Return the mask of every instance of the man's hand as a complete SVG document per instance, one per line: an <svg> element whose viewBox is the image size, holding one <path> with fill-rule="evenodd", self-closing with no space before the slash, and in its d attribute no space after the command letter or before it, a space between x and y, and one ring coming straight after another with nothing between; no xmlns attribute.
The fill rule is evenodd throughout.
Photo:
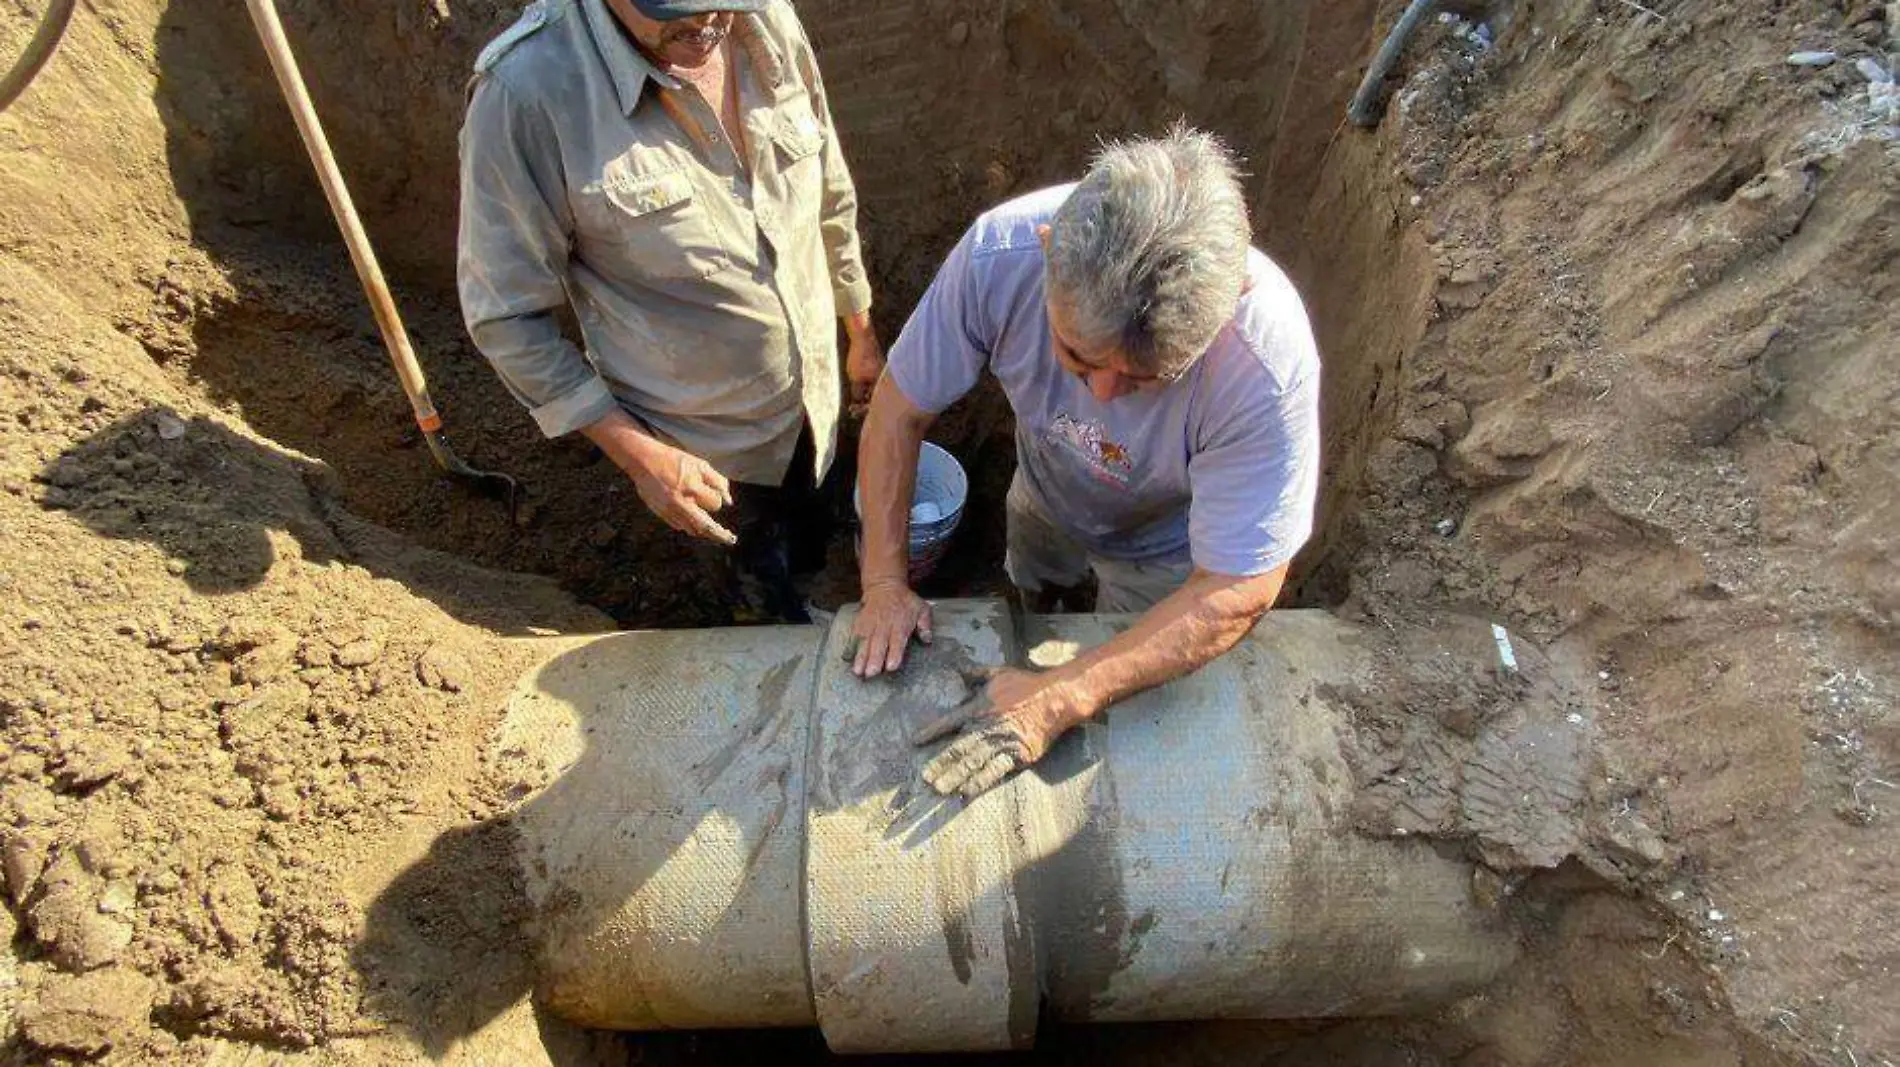
<svg viewBox="0 0 1900 1067"><path fill-rule="evenodd" d="M712 517L711 513L733 503L728 480L704 460L685 451L654 441L640 460L626 467L641 499L652 512L675 530L730 546L736 544L736 536Z"/></svg>
<svg viewBox="0 0 1900 1067"><path fill-rule="evenodd" d="M991 672L983 691L915 733L913 743L921 746L960 730L962 735L931 760L922 773L926 783L940 795L960 795L968 801L1041 758L1063 733L1089 718L1094 711L1062 669L1039 674L1010 668Z"/></svg>
<svg viewBox="0 0 1900 1067"><path fill-rule="evenodd" d="M845 317L847 348L844 365L848 389L848 399L854 414L861 414L870 399L874 388L885 366L885 353L867 312Z"/></svg>
<svg viewBox="0 0 1900 1067"><path fill-rule="evenodd" d="M901 580L872 581L864 587L860 609L853 627L855 651L851 667L858 677L869 678L901 667L912 633L927 645L932 641L932 619L930 606Z"/></svg>
<svg viewBox="0 0 1900 1067"><path fill-rule="evenodd" d="M728 480L703 459L659 441L641 428L627 412L617 407L600 419L582 428L582 433L608 456L632 480L643 503L673 529L730 546L737 543L735 535L711 517L711 513L733 503Z"/></svg>

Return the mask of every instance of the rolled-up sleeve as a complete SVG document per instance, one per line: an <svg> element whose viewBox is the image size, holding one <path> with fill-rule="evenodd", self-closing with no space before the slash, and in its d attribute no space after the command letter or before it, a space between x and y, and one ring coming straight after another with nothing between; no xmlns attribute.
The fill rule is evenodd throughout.
<svg viewBox="0 0 1900 1067"><path fill-rule="evenodd" d="M571 228L564 195L558 143L545 113L491 74L476 85L461 134L461 202L458 245L458 286L464 320L475 345L495 368L506 387L528 410L544 434L555 438L610 415L617 402L585 354L562 335L555 313L567 301L566 276Z"/></svg>
<svg viewBox="0 0 1900 1067"><path fill-rule="evenodd" d="M808 87L814 113L824 133L823 180L820 226L837 313L841 316L867 311L872 306L873 293L865 271L857 223L858 201L854 184L839 141L820 72L808 40L800 26L795 43L798 67Z"/></svg>

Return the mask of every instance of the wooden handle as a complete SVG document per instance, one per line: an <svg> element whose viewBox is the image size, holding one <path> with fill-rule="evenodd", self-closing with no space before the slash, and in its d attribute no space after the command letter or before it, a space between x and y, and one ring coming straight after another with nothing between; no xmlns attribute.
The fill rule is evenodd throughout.
<svg viewBox="0 0 1900 1067"><path fill-rule="evenodd" d="M285 35L273 0L246 0L251 15L345 241L398 376L414 410L418 425L427 433L440 429L442 422L428 394L426 380L307 91L296 60Z"/></svg>

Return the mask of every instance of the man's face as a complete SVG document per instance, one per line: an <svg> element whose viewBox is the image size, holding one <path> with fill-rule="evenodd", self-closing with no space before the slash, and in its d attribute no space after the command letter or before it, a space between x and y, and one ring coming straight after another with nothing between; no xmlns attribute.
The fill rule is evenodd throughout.
<svg viewBox="0 0 1900 1067"><path fill-rule="evenodd" d="M706 63L721 46L730 32L735 16L728 11L663 21L647 18L623 0L615 5L617 12L642 48L669 68L696 68Z"/></svg>
<svg viewBox="0 0 1900 1067"><path fill-rule="evenodd" d="M1135 369L1118 346L1088 346L1078 343L1065 302L1052 295L1047 298L1047 308L1052 337L1052 352L1062 369L1082 380L1098 401L1105 403L1142 389L1160 388L1164 384L1160 378Z"/></svg>

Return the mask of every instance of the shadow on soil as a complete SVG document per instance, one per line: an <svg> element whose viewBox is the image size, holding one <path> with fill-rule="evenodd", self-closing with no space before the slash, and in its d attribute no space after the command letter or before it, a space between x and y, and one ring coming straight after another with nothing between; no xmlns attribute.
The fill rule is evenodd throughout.
<svg viewBox="0 0 1900 1067"><path fill-rule="evenodd" d="M59 455L41 473L47 506L64 510L103 537L152 543L172 558L171 568L199 595L213 596L255 588L282 559L273 531L290 535L296 556L312 564L351 563L397 581L460 620L505 634L525 634L532 627L598 630L603 620L570 602L552 583L525 575L496 573L415 545L351 513L338 502L334 473L325 465L241 435L209 418L183 419L165 408L153 407L119 421Z"/></svg>

